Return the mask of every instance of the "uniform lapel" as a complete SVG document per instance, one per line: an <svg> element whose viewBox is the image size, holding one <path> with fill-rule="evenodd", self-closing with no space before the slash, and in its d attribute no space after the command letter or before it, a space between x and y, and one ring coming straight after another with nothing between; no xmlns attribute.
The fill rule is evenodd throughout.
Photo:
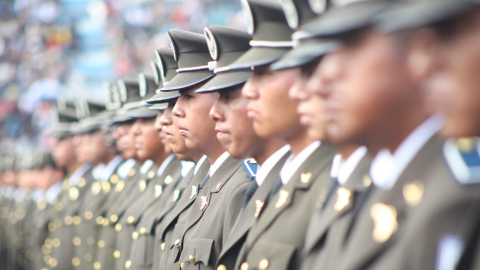
<svg viewBox="0 0 480 270"><path fill-rule="evenodd" d="M365 190L372 182L365 182L364 177L368 170L370 165L371 159L369 156L364 156L352 173L343 187L345 189L339 191L340 186L337 187L331 197L326 203L325 207L321 210L316 211L311 221L307 235L304 252L308 253L325 235L336 220L347 213L351 212L358 201L358 195Z"/></svg>
<svg viewBox="0 0 480 270"><path fill-rule="evenodd" d="M311 185L316 179L318 175L324 168L326 166L331 163L331 158L325 158L326 156L330 157L334 150L329 146L323 144L313 152L294 174L288 184L283 186L267 207L255 226L254 225L249 233L253 236L249 238L254 242L285 210L290 208L296 195L295 192L303 190L308 190Z"/></svg>
<svg viewBox="0 0 480 270"><path fill-rule="evenodd" d="M346 254L350 259L344 262L347 269L356 269L364 267L374 260L374 258L379 256L395 243L403 224L405 224L406 218L407 205L403 194L404 186L414 180L424 179L424 175L428 172L435 159L432 159L432 153L437 153L438 149L441 145L440 141L434 136L424 145L401 174L393 187L389 190L375 189L367 200L364 209L361 210L357 225L353 229L352 235Z"/></svg>

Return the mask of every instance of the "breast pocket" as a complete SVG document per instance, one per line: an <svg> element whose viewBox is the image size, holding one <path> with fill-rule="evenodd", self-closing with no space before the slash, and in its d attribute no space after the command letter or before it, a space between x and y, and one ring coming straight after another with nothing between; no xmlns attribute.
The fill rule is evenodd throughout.
<svg viewBox="0 0 480 270"><path fill-rule="evenodd" d="M281 270L294 269L297 262L293 261L297 248L293 246L281 243L263 240L259 240L255 245L250 251L247 258L247 262L249 267L248 269L270 269Z"/></svg>
<svg viewBox="0 0 480 270"><path fill-rule="evenodd" d="M186 242L179 261L181 268L189 270L199 270L211 266L210 258L214 241L213 239L190 239L186 241Z"/></svg>

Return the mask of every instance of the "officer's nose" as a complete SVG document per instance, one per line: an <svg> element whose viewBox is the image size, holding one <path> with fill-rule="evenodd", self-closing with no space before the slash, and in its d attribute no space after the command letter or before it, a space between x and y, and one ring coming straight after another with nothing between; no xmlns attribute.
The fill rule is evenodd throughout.
<svg viewBox="0 0 480 270"><path fill-rule="evenodd" d="M256 75L254 74L252 78L246 82L242 89L242 95L248 99L258 99L259 97L258 86L259 80L258 75Z"/></svg>
<svg viewBox="0 0 480 270"><path fill-rule="evenodd" d="M219 122L224 121L225 118L223 113L221 109L221 105L219 101L220 100L217 100L212 107L209 114L211 119L215 121L215 122Z"/></svg>

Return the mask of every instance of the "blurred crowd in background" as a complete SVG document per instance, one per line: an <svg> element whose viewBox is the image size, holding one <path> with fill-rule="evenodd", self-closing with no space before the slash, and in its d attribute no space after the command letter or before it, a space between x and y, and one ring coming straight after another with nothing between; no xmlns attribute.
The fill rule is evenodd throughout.
<svg viewBox="0 0 480 270"><path fill-rule="evenodd" d="M169 45L165 33L168 29L177 28L202 33L204 25L227 25L241 29L245 27L239 1L217 0L0 0L0 148L13 152L24 153L36 148L45 148L48 142L43 135L51 120L50 113L59 95L71 99L81 96L93 100L102 101L106 95L101 85L106 81L115 81L118 77L134 76L140 72L151 74L149 61L154 57L153 52L155 48Z"/></svg>

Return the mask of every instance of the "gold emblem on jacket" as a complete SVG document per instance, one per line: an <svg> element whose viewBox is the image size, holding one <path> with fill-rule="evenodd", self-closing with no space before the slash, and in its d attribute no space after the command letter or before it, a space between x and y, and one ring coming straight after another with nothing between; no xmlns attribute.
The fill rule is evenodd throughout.
<svg viewBox="0 0 480 270"><path fill-rule="evenodd" d="M417 180L409 183L406 183L403 187L403 194L404 198L408 205L412 206L416 206L420 204L423 198L424 192L424 186L422 182Z"/></svg>
<svg viewBox="0 0 480 270"><path fill-rule="evenodd" d="M289 192L285 190L280 190L279 192L279 196L277 202L276 201L275 206L276 208L280 208L286 203L289 196Z"/></svg>
<svg viewBox="0 0 480 270"><path fill-rule="evenodd" d="M351 192L351 191L343 187L341 187L337 189L337 199L334 206L335 211L339 212L343 210L346 206L348 206L350 202Z"/></svg>
<svg viewBox="0 0 480 270"><path fill-rule="evenodd" d="M392 206L381 203L376 203L371 207L370 212L372 218L374 223L374 227L372 235L374 240L379 243L384 243L396 232L398 228L397 217L397 213L396 209Z"/></svg>

